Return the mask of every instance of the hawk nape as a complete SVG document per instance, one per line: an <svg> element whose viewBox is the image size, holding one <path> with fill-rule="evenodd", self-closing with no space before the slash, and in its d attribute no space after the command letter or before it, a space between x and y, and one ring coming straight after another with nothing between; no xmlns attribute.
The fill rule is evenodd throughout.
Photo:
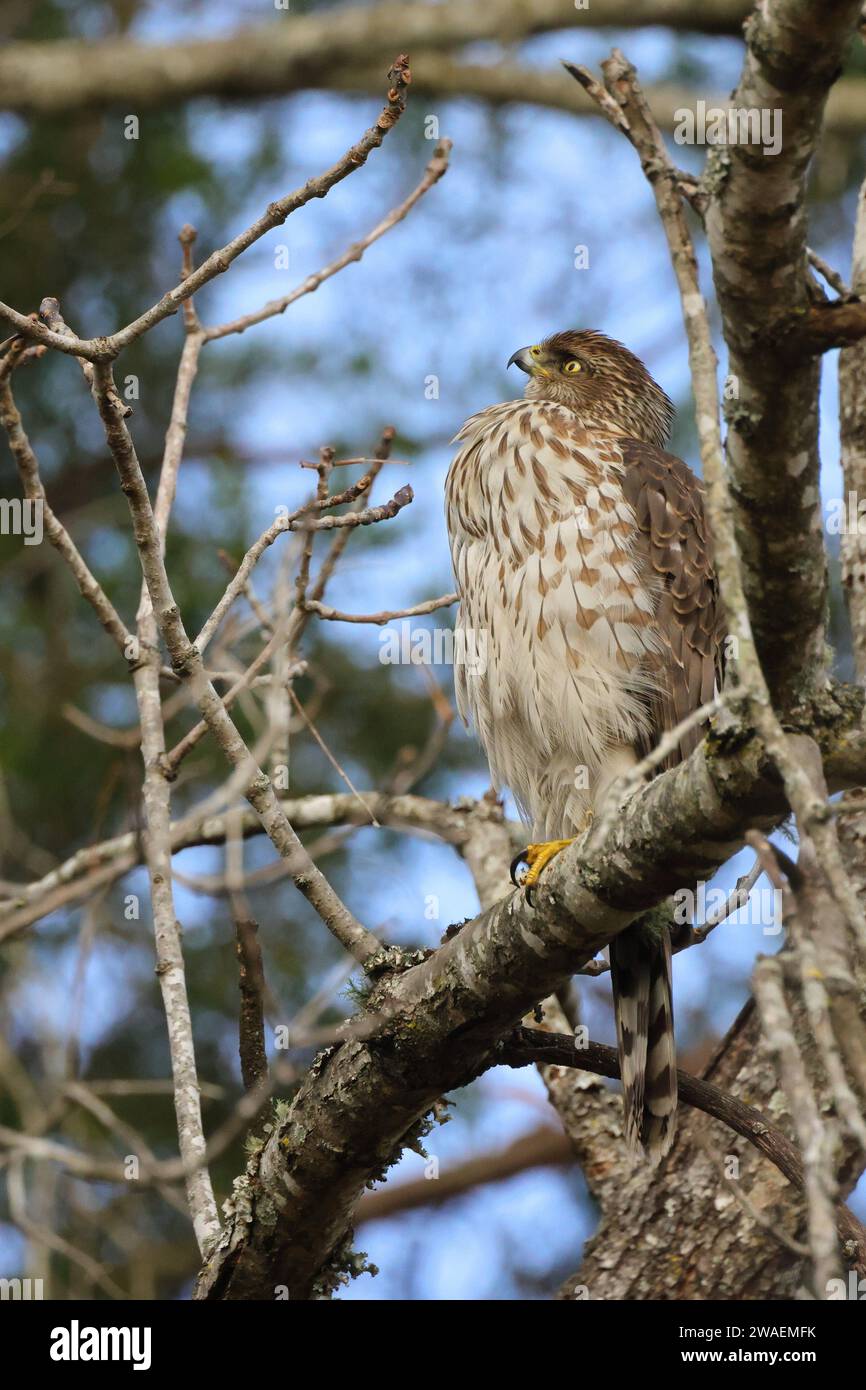
<svg viewBox="0 0 866 1390"><path fill-rule="evenodd" d="M582 831L614 781L686 716L711 699L721 681L723 622L700 484L686 464L664 450L673 417L673 405L637 357L624 346L595 331L565 331L515 353L510 360L529 375L524 399L494 405L469 418L456 438L461 444L446 481L446 514L460 602L457 627L486 654L483 662L455 664L456 695L461 716L475 724L496 786L510 788L537 844L527 850L530 885L561 846ZM628 1143L655 1162L670 1148L676 1126L676 1075L668 934L636 923L613 940L610 955ZM683 736L664 767L685 758L702 736L698 727Z"/></svg>

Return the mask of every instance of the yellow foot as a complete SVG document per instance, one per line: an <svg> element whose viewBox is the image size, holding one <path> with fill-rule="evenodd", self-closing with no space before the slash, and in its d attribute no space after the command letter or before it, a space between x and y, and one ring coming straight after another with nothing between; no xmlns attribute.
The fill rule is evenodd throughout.
<svg viewBox="0 0 866 1390"><path fill-rule="evenodd" d="M531 902L531 891L537 884L543 870L550 861L565 848L587 832L593 821L593 810L590 808L585 811L579 830L579 834L573 837L528 845L511 863L510 873L513 884L527 890L527 896ZM518 880L517 872L521 865L526 865L526 873Z"/></svg>
<svg viewBox="0 0 866 1390"><path fill-rule="evenodd" d="M537 883L545 866L577 837L566 838L528 845L511 863L511 874L512 882L526 890L529 895ZM517 879L517 871L520 865L525 865L527 870L521 879Z"/></svg>

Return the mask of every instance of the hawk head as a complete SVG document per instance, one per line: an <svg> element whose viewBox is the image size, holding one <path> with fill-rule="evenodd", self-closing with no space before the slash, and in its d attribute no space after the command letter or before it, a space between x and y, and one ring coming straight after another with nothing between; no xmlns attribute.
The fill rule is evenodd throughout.
<svg viewBox="0 0 866 1390"><path fill-rule="evenodd" d="M537 344L519 349L509 360L508 366L517 365L530 376L524 394L529 399L554 401L573 410L586 428L604 429L639 439L663 448L669 435L674 413L672 403L638 358L622 344L594 330L568 330L553 335Z"/></svg>

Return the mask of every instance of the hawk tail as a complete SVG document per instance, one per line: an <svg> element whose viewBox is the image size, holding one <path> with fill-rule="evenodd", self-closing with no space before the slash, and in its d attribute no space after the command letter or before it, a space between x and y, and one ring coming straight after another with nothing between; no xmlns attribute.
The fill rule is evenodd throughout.
<svg viewBox="0 0 866 1390"><path fill-rule="evenodd" d="M624 1104L626 1141L633 1154L642 1154L654 1167L670 1149L675 1136L677 1100L676 1060L671 983L671 952L668 928L641 918L613 939L609 947L615 1016Z"/></svg>

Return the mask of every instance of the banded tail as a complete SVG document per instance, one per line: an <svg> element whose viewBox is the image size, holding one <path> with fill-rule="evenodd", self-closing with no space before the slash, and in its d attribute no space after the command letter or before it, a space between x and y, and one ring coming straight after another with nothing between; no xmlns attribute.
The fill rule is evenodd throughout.
<svg viewBox="0 0 866 1390"><path fill-rule="evenodd" d="M675 1137L677 1101L676 1059L671 982L671 953L669 929L649 913L612 939L609 950L624 1107L625 1135L629 1149L636 1154L642 1153L654 1167L669 1150Z"/></svg>

